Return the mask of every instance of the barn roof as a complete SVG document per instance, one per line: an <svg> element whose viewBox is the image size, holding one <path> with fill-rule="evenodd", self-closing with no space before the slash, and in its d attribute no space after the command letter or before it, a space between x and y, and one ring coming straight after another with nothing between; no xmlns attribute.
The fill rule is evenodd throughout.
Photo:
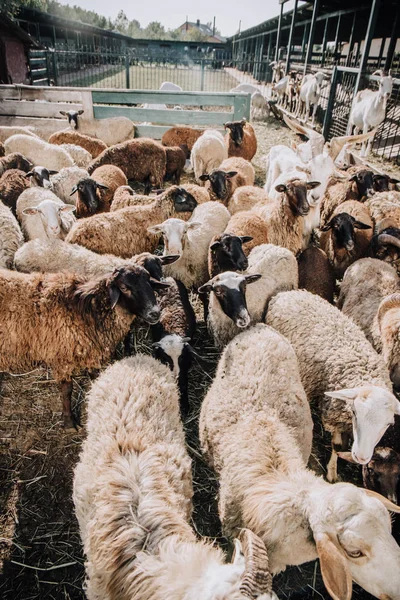
<svg viewBox="0 0 400 600"><path fill-rule="evenodd" d="M0 13L0 25L2 25L12 34L23 42L29 45L36 47L40 47L38 43L24 30L16 23L5 15Z"/></svg>

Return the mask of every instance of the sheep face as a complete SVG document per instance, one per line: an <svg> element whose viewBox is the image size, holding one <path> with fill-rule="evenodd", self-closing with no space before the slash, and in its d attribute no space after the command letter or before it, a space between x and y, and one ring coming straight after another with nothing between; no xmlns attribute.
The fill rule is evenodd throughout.
<svg viewBox="0 0 400 600"><path fill-rule="evenodd" d="M351 484L340 483L324 487L317 493L309 513L309 521L312 529L325 586L333 598L351 598L352 579L372 595L383 600L400 600L400 549L391 534L391 522L388 510L400 512L399 508L384 497L369 490L363 490Z"/></svg>
<svg viewBox="0 0 400 600"><path fill-rule="evenodd" d="M84 110L74 111L75 110L72 110L68 111L59 111L61 115L67 117L68 121L69 124L72 129L78 129L78 116L82 115L84 112Z"/></svg>
<svg viewBox="0 0 400 600"><path fill-rule="evenodd" d="M261 278L261 274L247 275L242 275L228 271L218 275L199 288L198 293L204 293L213 292L217 299L223 312L240 328L246 328L250 323L250 316L247 308L246 297L246 285L255 282Z"/></svg>
<svg viewBox="0 0 400 600"><path fill-rule="evenodd" d="M192 363L192 350L190 344L190 338L182 338L180 335L172 334L164 337L158 342L153 343L153 356L161 362L170 368L176 378L178 379L181 371L187 373Z"/></svg>
<svg viewBox="0 0 400 600"><path fill-rule="evenodd" d="M304 216L309 213L310 207L307 196L309 190L311 190L321 185L320 182L315 181L313 182L306 182L300 179L293 179L283 184L275 185L275 190L280 193L285 194L287 202L292 212L296 216Z"/></svg>
<svg viewBox="0 0 400 600"><path fill-rule="evenodd" d="M197 222L186 222L179 219L171 218L158 225L149 228L148 231L154 234L162 234L164 242L164 255L182 255L186 244L188 231L197 229L201 227L201 223Z"/></svg>
<svg viewBox="0 0 400 600"><path fill-rule="evenodd" d="M150 253L145 252L135 257L135 264L143 267L149 273L150 277L159 281L163 278L162 266L164 265L171 264L177 261L180 257L179 255L157 256Z"/></svg>
<svg viewBox="0 0 400 600"><path fill-rule="evenodd" d="M396 263L400 258L400 229L393 227L387 227L374 236L371 241L371 255L380 260L391 263Z"/></svg>
<svg viewBox="0 0 400 600"><path fill-rule="evenodd" d="M375 192L382 192L390 190L390 184L396 185L399 181L399 180L392 178L387 175L379 174L373 174L373 187Z"/></svg>
<svg viewBox="0 0 400 600"><path fill-rule="evenodd" d="M221 238L211 243L210 248L221 271L243 271L247 269L248 265L248 260L243 251L242 244L252 241L252 236L236 236L228 233L224 233L219 237Z"/></svg>
<svg viewBox="0 0 400 600"><path fill-rule="evenodd" d="M35 207L30 207L23 210L23 215L39 215L41 219L44 229L49 239L54 238L58 238L61 236L62 224L62 215L66 213L71 213L76 210L74 205L61 205L51 200L44 200Z"/></svg>
<svg viewBox="0 0 400 600"><path fill-rule="evenodd" d="M373 177L374 175L372 171L364 169L349 177L349 181L355 183L361 201L362 201L373 196L375 192L374 188L374 184Z"/></svg>
<svg viewBox="0 0 400 600"><path fill-rule="evenodd" d="M168 191L172 195L174 206L176 212L193 212L197 205L198 204L194 196L181 187L176 186L172 189L171 187Z"/></svg>
<svg viewBox="0 0 400 600"><path fill-rule="evenodd" d="M70 196L74 195L77 192L80 200L86 207L90 214L95 214L98 210L100 206L101 201L98 194L101 194L101 190L108 190L109 188L102 184L97 182L93 179L89 177L81 179L71 190Z"/></svg>
<svg viewBox="0 0 400 600"><path fill-rule="evenodd" d="M50 180L50 175L58 174L58 171L53 170L49 170L43 167L38 166L34 168L26 174L26 177L31 178L31 186L35 186L52 189L52 184Z"/></svg>
<svg viewBox="0 0 400 600"><path fill-rule="evenodd" d="M201 175L199 179L202 181L210 180L211 187L213 192L219 200L226 200L230 194L230 190L228 184L227 185L228 180L232 178L238 174L237 170L228 172L221 170L216 169L210 173Z"/></svg>
<svg viewBox="0 0 400 600"><path fill-rule="evenodd" d="M335 243L336 249L344 249L349 253L353 253L355 246L355 229L371 229L371 226L368 225L356 220L350 215L346 213L341 213L332 218L329 223L322 227L321 226L321 231L326 231L331 230Z"/></svg>
<svg viewBox="0 0 400 600"><path fill-rule="evenodd" d="M224 124L225 129L229 129L229 135L233 142L236 147L240 147L242 145L244 134L244 128L246 124L246 119L242 119L241 121L228 122Z"/></svg>
<svg viewBox="0 0 400 600"><path fill-rule="evenodd" d="M394 423L394 414L400 415L400 403L392 393L382 388L372 385L366 385L355 388L342 390L331 392L325 392L325 395L332 398L343 400L348 409L352 411L352 427L354 440L352 447L352 454L354 461L360 464L366 464L371 460L376 446L389 426Z"/></svg>

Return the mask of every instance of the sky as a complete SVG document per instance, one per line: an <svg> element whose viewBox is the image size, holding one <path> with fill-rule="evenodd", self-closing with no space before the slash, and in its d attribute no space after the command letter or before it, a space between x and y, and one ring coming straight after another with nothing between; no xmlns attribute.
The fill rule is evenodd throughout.
<svg viewBox="0 0 400 600"><path fill-rule="evenodd" d="M278 0L246 0L202 0L194 10L194 4L185 0L152 0L137 2L130 0L118 0L114 1L106 0L59 0L61 4L77 5L84 9L93 10L102 15L114 19L121 8L130 20L137 19L142 27L146 27L150 21L160 21L166 29L174 29L186 21L186 15L189 21L195 21L199 18L202 23L212 22L216 16L216 25L223 35L227 37L236 34L241 20L241 30L251 27L279 14L280 8ZM293 7L294 1L290 0L284 7L284 13Z"/></svg>

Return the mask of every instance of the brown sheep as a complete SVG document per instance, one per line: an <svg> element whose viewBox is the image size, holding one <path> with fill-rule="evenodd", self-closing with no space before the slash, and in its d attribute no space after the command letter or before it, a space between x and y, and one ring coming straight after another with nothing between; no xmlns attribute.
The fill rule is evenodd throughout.
<svg viewBox="0 0 400 600"><path fill-rule="evenodd" d="M100 139L74 131L65 130L53 133L49 138L49 143L57 145L72 144L80 146L89 152L93 159L98 157L103 151L107 149L107 145Z"/></svg>
<svg viewBox="0 0 400 600"><path fill-rule="evenodd" d="M326 225L321 227L320 244L334 268L336 277L342 278L348 266L361 258L367 256L369 247L373 234L373 223L367 207L358 201L346 201L338 206L334 212L331 219Z"/></svg>
<svg viewBox="0 0 400 600"><path fill-rule="evenodd" d="M253 127L244 118L240 121L226 122L224 128L229 130L225 136L225 141L228 151L228 157L241 157L251 162L257 151L257 139Z"/></svg>
<svg viewBox="0 0 400 600"><path fill-rule="evenodd" d="M124 258L128 258L135 254L143 252L153 252L158 244L159 236L149 232L147 228L158 224L171 217L177 217L185 220L189 219L197 203L194 197L179 186L172 186L149 204L128 207L112 212L95 215L89 219L83 219L77 222L68 235L66 241L81 245L100 254L113 254Z"/></svg>
<svg viewBox="0 0 400 600"><path fill-rule="evenodd" d="M17 152L11 153L1 158L0 159L0 177L6 170L13 169L18 169L23 171L27 173L34 167L33 163L31 162L21 154Z"/></svg>
<svg viewBox="0 0 400 600"><path fill-rule="evenodd" d="M77 192L76 209L76 214L77 218L88 217L91 215L110 211L110 206L113 199L114 193L119 187L127 184L127 180L125 175L120 168L110 165L105 165L98 168L92 173L92 177L87 177L83 178L72 188L71 195Z"/></svg>
<svg viewBox="0 0 400 600"><path fill-rule="evenodd" d="M370 197L375 193L374 186L374 173L363 166L352 167L340 180L337 176L332 175L329 180L324 194L321 200L321 204L320 208L321 214L321 218L320 222L322 226L328 222L336 209L339 205L348 200L354 200L363 201Z"/></svg>
<svg viewBox="0 0 400 600"><path fill-rule="evenodd" d="M238 236L252 237L250 239L243 250L246 256L248 256L252 249L257 246L269 242L268 235L268 226L264 219L260 216L251 211L242 211L232 216L227 225L225 232Z"/></svg>
<svg viewBox="0 0 400 600"><path fill-rule="evenodd" d="M254 184L255 174L254 168L249 161L239 157L233 157L224 160L217 169L213 169L210 173L202 175L198 179L207 182L205 186L210 195L210 199L220 201L227 206L235 190L241 186L251 186Z"/></svg>
<svg viewBox="0 0 400 600"><path fill-rule="evenodd" d="M127 334L136 314L151 323L156 323L160 315L153 289L164 288L168 285L150 278L148 272L136 265L116 270L112 274L97 280L85 281L71 273L43 274L39 273L25 274L4 270L0 270L0 309L2 313L0 328L0 370L6 372L19 372L28 371L42 364L51 368L54 379L61 385L64 426L69 429L77 426L71 412L72 377L85 370L92 371L100 368L110 360L118 344Z"/></svg>
<svg viewBox="0 0 400 600"><path fill-rule="evenodd" d="M312 293L320 296L332 304L334 300L334 295L336 282L333 268L329 261L327 256L324 251L314 246L311 246L306 249L298 256L299 280L299 289L304 289Z"/></svg>
<svg viewBox="0 0 400 600"><path fill-rule="evenodd" d="M181 176L184 170L185 165L186 161L186 153L183 147L175 146L170 147L166 147L166 171L165 180L179 185Z"/></svg>
<svg viewBox="0 0 400 600"><path fill-rule="evenodd" d="M247 185L236 188L229 202L228 207L229 212L233 215L237 212L250 210L259 202L268 202L268 194L264 189L253 185Z"/></svg>
<svg viewBox="0 0 400 600"><path fill-rule="evenodd" d="M137 194L128 186L122 186L116 190L111 207L111 212L130 206L136 206L149 204L154 201L154 196L149 196ZM185 184L178 187L186 191L194 197L199 205L200 204L211 201L208 191L204 188L195 184ZM176 189L177 186L172 186L168 189Z"/></svg>
<svg viewBox="0 0 400 600"><path fill-rule="evenodd" d="M190 127L182 126L176 126L166 131L163 135L161 141L164 146L177 146L186 145L189 151L191 151L194 144L197 140L203 133L203 130L194 129Z"/></svg>
<svg viewBox="0 0 400 600"><path fill-rule="evenodd" d="M22 192L30 186L30 182L24 171L17 169L6 170L0 178L0 201L2 202L11 209L14 215L16 215L16 205L18 198Z"/></svg>
<svg viewBox="0 0 400 600"><path fill-rule="evenodd" d="M100 166L107 164L111 164L120 168L125 174L128 179L145 183L145 194L150 192L152 186L160 188L162 187L166 169L166 152L164 147L159 143L151 139L144 138L140 138L126 141L108 148L89 164L88 171L90 175Z"/></svg>

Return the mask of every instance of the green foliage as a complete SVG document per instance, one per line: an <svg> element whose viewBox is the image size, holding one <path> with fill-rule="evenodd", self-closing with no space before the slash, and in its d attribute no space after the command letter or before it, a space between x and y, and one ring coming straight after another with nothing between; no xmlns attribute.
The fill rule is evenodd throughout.
<svg viewBox="0 0 400 600"><path fill-rule="evenodd" d="M194 27L183 33L182 31L182 35L181 39L189 41L198 42L202 42L207 41L208 37L208 36L204 34L198 29Z"/></svg>
<svg viewBox="0 0 400 600"><path fill-rule="evenodd" d="M25 7L34 8L45 11L47 10L48 4L47 0L0 0L0 13L5 14L10 17L12 17L16 15L21 7Z"/></svg>

